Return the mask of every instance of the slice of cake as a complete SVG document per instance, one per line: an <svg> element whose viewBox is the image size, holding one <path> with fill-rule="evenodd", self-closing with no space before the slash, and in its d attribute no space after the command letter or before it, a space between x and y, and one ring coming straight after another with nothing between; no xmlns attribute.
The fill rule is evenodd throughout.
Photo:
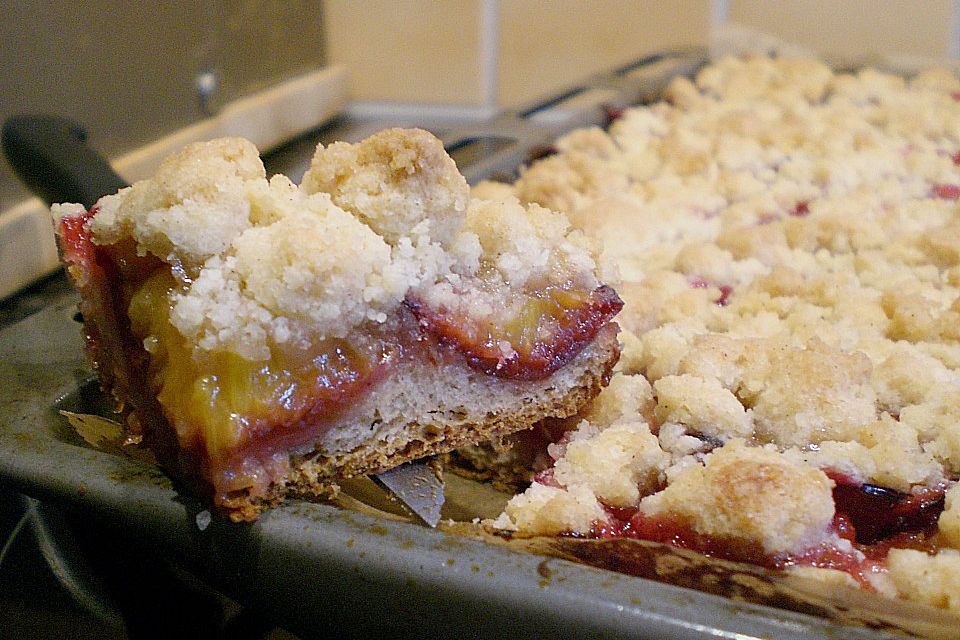
<svg viewBox="0 0 960 640"><path fill-rule="evenodd" d="M169 471L207 493L236 520L250 520L289 494L330 494L339 478L382 471L404 462L521 430L545 418L573 415L605 385L620 351L612 318L622 305L614 290L600 282L588 242L563 216L534 204L472 200L466 183L436 137L421 130L386 130L358 144L335 143L318 149L301 186L280 175L268 179L254 145L233 137L192 145L164 161L155 176L101 199L90 211L71 203L53 206L60 246L72 281L80 292L88 349L104 389L112 394L124 414L131 441L143 440Z"/></svg>

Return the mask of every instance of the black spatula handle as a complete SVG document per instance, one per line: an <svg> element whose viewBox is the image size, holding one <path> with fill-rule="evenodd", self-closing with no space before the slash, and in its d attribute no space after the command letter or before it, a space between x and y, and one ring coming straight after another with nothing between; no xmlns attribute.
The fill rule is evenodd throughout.
<svg viewBox="0 0 960 640"><path fill-rule="evenodd" d="M114 193L127 184L114 171L106 159L88 145L86 132L78 123L62 117L39 115L25 115L10 117L2 126L2 144L5 155L18 175L33 193L49 204L57 202L78 202L89 209L101 196Z"/></svg>

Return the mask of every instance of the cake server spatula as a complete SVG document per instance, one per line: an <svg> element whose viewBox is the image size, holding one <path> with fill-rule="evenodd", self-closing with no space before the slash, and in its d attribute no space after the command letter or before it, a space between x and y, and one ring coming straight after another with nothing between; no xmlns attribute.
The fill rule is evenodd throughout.
<svg viewBox="0 0 960 640"><path fill-rule="evenodd" d="M436 527L440 518L440 512L445 499L443 478L429 463L422 461L413 461L375 475L370 476L377 484L391 493L421 521L431 527Z"/></svg>

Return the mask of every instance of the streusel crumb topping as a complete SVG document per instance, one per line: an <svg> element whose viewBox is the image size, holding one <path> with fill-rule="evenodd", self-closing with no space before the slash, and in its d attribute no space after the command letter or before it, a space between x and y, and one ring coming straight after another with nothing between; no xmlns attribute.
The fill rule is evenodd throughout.
<svg viewBox="0 0 960 640"><path fill-rule="evenodd" d="M512 186L478 185L477 191L556 208L602 247L601 263L617 263L621 273L623 352L619 372L597 403L620 402L618 378L650 383L652 411L636 411L631 437L605 433L623 423L576 426L573 445L552 449L556 471L511 501L497 526L534 532L587 532L606 516L587 521L601 507L634 507L685 519L698 534L741 537L772 553L801 553L833 537L832 474L909 494L954 483L960 475L960 90L958 78L940 69L907 80L875 71L836 73L816 61L759 58L719 60L690 79L674 79L661 103L629 109L608 128L576 131L557 141L558 153L529 167ZM942 553L909 572L903 568L916 552L889 556L897 587L943 576L958 560ZM941 542L959 547L956 487L940 520ZM541 513L562 503L572 509L568 516ZM926 601L958 606L931 590ZM590 446L596 461L587 462L581 452Z"/></svg>
<svg viewBox="0 0 960 640"><path fill-rule="evenodd" d="M467 184L437 138L425 131L392 129L380 132L355 145L341 142L318 148L301 186L278 174L268 180L256 148L244 139L228 138L190 145L164 162L154 177L100 200L90 226L95 243L106 245L132 240L139 255L150 254L171 265L181 287L170 293L170 322L201 351L231 351L251 360L267 360L273 348L298 347L319 339L344 337L364 323L384 323L411 292L438 305L457 296L456 304L482 315L496 314L511 302L505 294L534 282L574 282L588 288L599 286L591 247L581 232L572 230L564 216L535 205L471 200Z"/></svg>

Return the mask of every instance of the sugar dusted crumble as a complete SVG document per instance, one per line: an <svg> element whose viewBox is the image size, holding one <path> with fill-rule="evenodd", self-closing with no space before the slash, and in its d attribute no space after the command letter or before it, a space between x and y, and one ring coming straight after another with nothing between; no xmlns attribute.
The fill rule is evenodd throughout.
<svg viewBox="0 0 960 640"><path fill-rule="evenodd" d="M450 252L458 258L461 273L482 273L485 284L482 288L464 288L456 273L430 286L420 288L419 293L426 302L436 308L457 309L467 317L479 320L494 319L519 313L509 305L517 302L504 292L514 289L534 289L546 282L563 282L588 291L600 286L593 246L580 230L573 230L564 216L536 204L522 205L513 196L502 200L471 199L462 231L454 240ZM508 355L512 347L508 342L503 349Z"/></svg>
<svg viewBox="0 0 960 640"><path fill-rule="evenodd" d="M960 549L960 484L954 486L946 493L945 500L945 508L938 521L938 527L941 534L946 540L949 546Z"/></svg>
<svg viewBox="0 0 960 640"><path fill-rule="evenodd" d="M546 502L532 497L577 490L577 505L592 505L585 489L602 505L679 518L702 535L739 538L773 553L805 554L835 536L834 479L880 487L904 502L947 490L937 541L942 546L960 548L957 481L960 476L960 110L957 78L947 71L929 71L908 80L874 71L836 73L814 61L759 58L719 60L690 79L675 79L661 103L629 109L605 131L595 128L573 132L556 142L557 153L529 167L513 185L478 185L480 193L558 209L602 248L599 262L619 267L623 352L617 376L594 404L610 414L610 404L625 403L633 414L629 439L617 420L594 423L584 415L552 449L555 469L512 500L497 524L530 532L556 532L565 521L567 533L589 534L605 516L587 524L588 509L577 507L577 518L543 514ZM933 557L917 551L892 551L888 562L897 594L956 609L948 587L956 571L956 553L945 549ZM617 392L635 381L646 410Z"/></svg>
<svg viewBox="0 0 960 640"><path fill-rule="evenodd" d="M134 243L138 255L152 255L173 265L181 286L170 294L170 322L200 350L233 352L249 360L267 360L273 348L344 336L364 323L383 323L411 291L432 304L454 306L482 317L504 312L505 291L559 280L590 289L599 286L592 247L581 232L570 229L565 217L537 205L471 200L467 184L437 138L422 130L386 130L356 144L338 142L318 149L300 186L279 175L268 180L256 149L247 140L229 138L191 145L165 161L154 177L101 200L90 224L95 244ZM514 346L506 341L502 349L508 357ZM476 276L490 285L478 288Z"/></svg>
<svg viewBox="0 0 960 640"><path fill-rule="evenodd" d="M207 143L192 144L164 160L154 176L99 201L99 211L90 224L96 242L104 245L113 244L126 237L135 239L139 255L152 254L162 259L179 262L187 269L198 270L205 261L226 251L237 237L252 225L250 201L245 192L248 188L265 182L265 171L256 148L249 141L238 138L226 138Z"/></svg>
<svg viewBox="0 0 960 640"><path fill-rule="evenodd" d="M570 531L581 531L588 530L598 521L602 521L606 516L602 506L590 489L582 485L565 488L535 484L524 493L513 498L493 526L507 530L533 531L549 535Z"/></svg>
<svg viewBox="0 0 960 640"><path fill-rule="evenodd" d="M668 513L688 520L697 533L725 538L743 538L760 543L765 551L771 554L811 547L829 537L828 529L834 515L834 507L831 492L833 482L820 470L791 460L771 449L745 446L742 440L732 440L705 457L705 464L687 466L673 477L666 489L642 499L639 510L648 515Z"/></svg>
<svg viewBox="0 0 960 640"><path fill-rule="evenodd" d="M908 599L915 600L937 607L960 611L960 551L945 549L933 555L910 549L892 549L889 555L890 576L899 594Z"/></svg>
<svg viewBox="0 0 960 640"><path fill-rule="evenodd" d="M421 130L387 130L356 144L335 142L326 147L318 147L301 185L306 193L329 193L335 204L356 216L392 245L415 230L442 244L449 243L462 226L469 197L469 187L453 161L433 135Z"/></svg>

